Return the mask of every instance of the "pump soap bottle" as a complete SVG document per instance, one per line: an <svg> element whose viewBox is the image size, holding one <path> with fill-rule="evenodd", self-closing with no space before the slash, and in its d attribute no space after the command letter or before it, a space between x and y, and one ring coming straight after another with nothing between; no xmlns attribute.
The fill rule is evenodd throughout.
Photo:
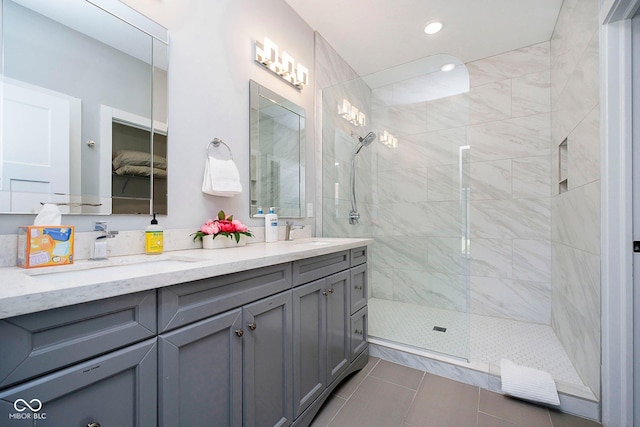
<svg viewBox="0 0 640 427"><path fill-rule="evenodd" d="M156 217L156 213L153 213L153 218L150 223L150 225L146 227L145 232L145 254L161 254L163 251L163 229L158 223Z"/></svg>
<svg viewBox="0 0 640 427"><path fill-rule="evenodd" d="M269 243L272 242L277 242L278 238L278 225L277 214L275 214L275 210L272 206L269 210L269 213L264 216L265 220L265 242Z"/></svg>

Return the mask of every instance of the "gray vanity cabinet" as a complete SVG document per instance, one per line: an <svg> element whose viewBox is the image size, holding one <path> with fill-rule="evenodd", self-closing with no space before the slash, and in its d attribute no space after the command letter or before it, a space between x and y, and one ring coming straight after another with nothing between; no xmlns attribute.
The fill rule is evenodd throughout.
<svg viewBox="0 0 640 427"><path fill-rule="evenodd" d="M239 308L177 329L159 336L159 427L196 426L200 425L238 427L242 426L242 339L237 332L242 329L242 310Z"/></svg>
<svg viewBox="0 0 640 427"><path fill-rule="evenodd" d="M85 426L97 423L102 426L122 426L157 427L157 356L156 337L148 340L53 373L0 392L0 425L13 426L36 426L40 427Z"/></svg>
<svg viewBox="0 0 640 427"><path fill-rule="evenodd" d="M347 270L313 282L294 288L294 330L294 399L296 416L300 415L347 367L350 361L349 328L350 330L349 289L350 274Z"/></svg>
<svg viewBox="0 0 640 427"><path fill-rule="evenodd" d="M293 420L292 373L292 327L291 264L283 264L159 289L159 324L167 331L159 335L160 426L168 427L204 425L209 426L289 426Z"/></svg>
<svg viewBox="0 0 640 427"><path fill-rule="evenodd" d="M243 307L244 353L243 367L244 371L244 397L243 401L245 426L289 426L293 420L293 404L292 389L293 385L292 344L292 300L291 291L286 291Z"/></svg>

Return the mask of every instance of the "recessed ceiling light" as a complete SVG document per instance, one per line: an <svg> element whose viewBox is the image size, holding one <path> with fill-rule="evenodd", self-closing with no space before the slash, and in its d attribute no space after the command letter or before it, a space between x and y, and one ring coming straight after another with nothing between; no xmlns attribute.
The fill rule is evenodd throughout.
<svg viewBox="0 0 640 427"><path fill-rule="evenodd" d="M452 63L447 63L449 64L446 64L441 67L441 71L446 72L452 71L456 66L456 65Z"/></svg>
<svg viewBox="0 0 640 427"><path fill-rule="evenodd" d="M432 21L427 24L424 29L425 33L430 35L438 32L443 28L443 24L441 22L437 21Z"/></svg>

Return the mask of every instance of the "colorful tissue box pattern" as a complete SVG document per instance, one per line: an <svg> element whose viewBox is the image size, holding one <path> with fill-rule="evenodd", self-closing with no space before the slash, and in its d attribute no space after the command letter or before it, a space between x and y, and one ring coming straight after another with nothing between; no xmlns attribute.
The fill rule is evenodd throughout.
<svg viewBox="0 0 640 427"><path fill-rule="evenodd" d="M74 242L74 226L25 226L19 227L18 234L18 250L17 265L26 268L73 264Z"/></svg>

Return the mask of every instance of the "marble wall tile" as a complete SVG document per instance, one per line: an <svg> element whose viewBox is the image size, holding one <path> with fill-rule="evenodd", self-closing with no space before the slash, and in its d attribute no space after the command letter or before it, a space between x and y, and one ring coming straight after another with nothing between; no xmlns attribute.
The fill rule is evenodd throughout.
<svg viewBox="0 0 640 427"><path fill-rule="evenodd" d="M379 131L386 130L390 133L399 138L405 135L420 134L428 131L427 122L427 103L414 104L389 107L377 109L372 112L372 119Z"/></svg>
<svg viewBox="0 0 640 427"><path fill-rule="evenodd" d="M551 244L549 240L513 240L513 278L516 279L535 282L542 282L550 284L551 280Z"/></svg>
<svg viewBox="0 0 640 427"><path fill-rule="evenodd" d="M424 202L428 200L427 194L427 181L428 171L426 167L420 167L416 168L401 168L394 171L392 179L392 191L395 196L395 200L399 202Z"/></svg>
<svg viewBox="0 0 640 427"><path fill-rule="evenodd" d="M470 102L468 94L461 94L428 102L427 113L427 119L428 131L434 131L455 128L465 126L469 123L470 113Z"/></svg>
<svg viewBox="0 0 640 427"><path fill-rule="evenodd" d="M501 81L471 88L469 95L469 123L474 124L497 121L507 119L511 117L511 79Z"/></svg>
<svg viewBox="0 0 640 427"><path fill-rule="evenodd" d="M383 252L385 259L385 264L391 267L403 269L424 269L427 264L429 251L429 247L425 247L425 237L421 236L410 235L406 236L394 236L390 238L384 238L384 244L387 246Z"/></svg>
<svg viewBox="0 0 640 427"><path fill-rule="evenodd" d="M600 182L596 181L554 197L552 201L552 240L593 254L600 254Z"/></svg>
<svg viewBox="0 0 640 427"><path fill-rule="evenodd" d="M448 165L433 166L428 168L427 191L429 201L451 201L460 200L461 195L460 178L460 167L456 164Z"/></svg>
<svg viewBox="0 0 640 427"><path fill-rule="evenodd" d="M484 200L489 199L493 200L508 199L512 197L512 164L511 160L500 160L481 162L474 162L470 164L468 169L470 188L470 196L471 200Z"/></svg>
<svg viewBox="0 0 640 427"><path fill-rule="evenodd" d="M524 239L541 240L548 239L550 235L550 202L548 198L538 199L487 200L471 202L471 239L480 238L507 239Z"/></svg>
<svg viewBox="0 0 640 427"><path fill-rule="evenodd" d="M467 134L467 127L459 127L444 130L429 132L420 137L420 149L412 152L414 147L409 146L408 150L404 151L398 161L405 160L409 162L404 167L410 166L412 161L427 165L458 165L460 158L460 148L468 145ZM417 143L414 137L407 137L407 141ZM415 156L413 160L409 160L413 156Z"/></svg>
<svg viewBox="0 0 640 427"><path fill-rule="evenodd" d="M390 267L382 267L372 264L370 267L370 277L369 290L374 298L378 298L392 300L393 298L393 269Z"/></svg>
<svg viewBox="0 0 640 427"><path fill-rule="evenodd" d="M461 250L462 244L461 238L447 238L431 237L426 239L426 244L428 255L427 269L431 272L435 272L460 275L464 274L468 274L468 261Z"/></svg>
<svg viewBox="0 0 640 427"><path fill-rule="evenodd" d="M395 171L405 168L412 168L425 167L435 163L433 159L434 154L428 141L428 133L420 133L422 134L409 135L399 138L398 145L395 149L386 149L391 155L390 168ZM446 147L442 147L442 151L446 153Z"/></svg>
<svg viewBox="0 0 640 427"><path fill-rule="evenodd" d="M315 34L315 53L316 81L321 88L325 88L349 80L357 78L357 74L317 31Z"/></svg>
<svg viewBox="0 0 640 427"><path fill-rule="evenodd" d="M588 45L561 93L551 109L554 113L552 121L552 135L554 142L559 143L572 132L588 113L592 111L599 102L599 36L596 31Z"/></svg>
<svg viewBox="0 0 640 427"><path fill-rule="evenodd" d="M561 8L551 40L551 69L554 76L552 88L552 102L556 102L586 47L592 38L598 31L598 17L599 9L598 0L566 0Z"/></svg>
<svg viewBox="0 0 640 427"><path fill-rule="evenodd" d="M477 314L511 319L544 324L550 324L550 285L536 282L532 282L471 276L471 312Z"/></svg>
<svg viewBox="0 0 640 427"><path fill-rule="evenodd" d="M546 70L540 72L529 74L512 79L512 99L511 112L513 117L527 116L534 114L547 113L551 111L550 98L550 71Z"/></svg>
<svg viewBox="0 0 640 427"><path fill-rule="evenodd" d="M551 179L551 167L549 155L539 156L515 159L511 160L512 182L512 198L537 198L550 197L552 183L557 183L557 177L555 181Z"/></svg>
<svg viewBox="0 0 640 427"><path fill-rule="evenodd" d="M482 161L549 155L550 147L550 114L540 114L530 116L470 126L469 131L469 144L471 148L471 162Z"/></svg>
<svg viewBox="0 0 640 427"><path fill-rule="evenodd" d="M473 87L541 71L545 71L549 70L549 58L550 46L549 41L537 44L472 62L466 64L469 74L471 87Z"/></svg>
<svg viewBox="0 0 640 427"><path fill-rule="evenodd" d="M508 279L512 278L514 250L511 239L473 239L471 243L470 275L475 276L503 278Z"/></svg>
<svg viewBox="0 0 640 427"><path fill-rule="evenodd" d="M437 308L462 311L466 310L468 297L467 280L465 276L450 274L425 272L420 270L394 269L394 300Z"/></svg>
<svg viewBox="0 0 640 427"><path fill-rule="evenodd" d="M575 129L569 136L567 142L567 158L568 162L567 167L567 178L568 188L571 189L596 181L600 179L600 146L599 119L600 109L597 105Z"/></svg>

